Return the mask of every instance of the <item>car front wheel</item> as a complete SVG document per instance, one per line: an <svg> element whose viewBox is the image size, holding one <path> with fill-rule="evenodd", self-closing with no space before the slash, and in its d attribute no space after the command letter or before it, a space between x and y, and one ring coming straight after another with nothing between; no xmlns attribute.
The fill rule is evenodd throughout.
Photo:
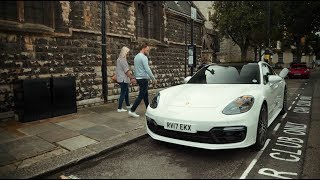
<svg viewBox="0 0 320 180"><path fill-rule="evenodd" d="M258 150L262 149L266 141L267 137L268 120L268 116L267 109L265 104L263 104L261 108L259 118L258 125L257 129L256 142L253 146L254 151L255 150Z"/></svg>

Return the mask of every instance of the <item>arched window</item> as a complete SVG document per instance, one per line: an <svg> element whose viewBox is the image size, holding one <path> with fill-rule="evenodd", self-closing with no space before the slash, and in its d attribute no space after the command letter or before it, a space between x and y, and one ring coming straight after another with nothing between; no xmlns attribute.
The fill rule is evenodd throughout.
<svg viewBox="0 0 320 180"><path fill-rule="evenodd" d="M154 39L160 40L160 31L161 27L160 14L160 3L155 1L156 2L146 1L148 2L143 2L139 1L141 2L137 2L137 37L140 37Z"/></svg>
<svg viewBox="0 0 320 180"><path fill-rule="evenodd" d="M146 6L145 2L138 2L137 5L137 36L140 37L145 37L147 35L146 32L146 16L145 18L146 12Z"/></svg>

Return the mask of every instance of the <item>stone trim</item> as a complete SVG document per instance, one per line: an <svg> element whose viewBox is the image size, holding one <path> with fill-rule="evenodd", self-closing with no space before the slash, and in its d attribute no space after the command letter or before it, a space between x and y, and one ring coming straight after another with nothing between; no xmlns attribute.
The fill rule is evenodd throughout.
<svg viewBox="0 0 320 180"><path fill-rule="evenodd" d="M50 27L41 24L25 23L21 23L14 21L4 20L0 20L0 29L6 31L20 31L27 32L40 33L44 33L44 34L48 33L52 34L54 31L54 29Z"/></svg>
<svg viewBox="0 0 320 180"><path fill-rule="evenodd" d="M69 32L72 32L70 33L75 32L79 32L90 33L99 35L103 34L99 31L87 30L73 28L69 28Z"/></svg>
<svg viewBox="0 0 320 180"><path fill-rule="evenodd" d="M168 6L167 9L168 11L166 12L176 15L181 16L190 20L191 20L191 16L186 15L170 8ZM196 19L198 20L194 20L194 22L197 22L202 24L205 22L200 20Z"/></svg>
<svg viewBox="0 0 320 180"><path fill-rule="evenodd" d="M124 35L112 33L106 33L107 36L118 37L130 39L133 40L131 39L135 39L135 37L133 36L128 35Z"/></svg>
<svg viewBox="0 0 320 180"><path fill-rule="evenodd" d="M128 6L132 6L131 5L133 1L115 1L115 3L123 4Z"/></svg>
<svg viewBox="0 0 320 180"><path fill-rule="evenodd" d="M54 36L59 37L71 37L73 34L73 32L79 32L88 33L92 34L101 35L101 32L100 31L86 30L73 28L69 28L69 33L62 33L54 32Z"/></svg>
<svg viewBox="0 0 320 180"><path fill-rule="evenodd" d="M170 41L168 41L168 44L171 44L185 46L190 44L188 44L182 43ZM195 46L198 48L202 48L202 46L198 45Z"/></svg>

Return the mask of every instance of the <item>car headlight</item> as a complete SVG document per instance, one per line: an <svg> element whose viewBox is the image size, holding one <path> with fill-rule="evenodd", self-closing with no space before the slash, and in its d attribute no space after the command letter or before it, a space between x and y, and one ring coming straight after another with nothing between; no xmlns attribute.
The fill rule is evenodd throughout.
<svg viewBox="0 0 320 180"><path fill-rule="evenodd" d="M246 95L238 98L226 106L222 112L223 114L228 115L232 115L244 113L250 110L253 105L254 101L254 97L252 96Z"/></svg>
<svg viewBox="0 0 320 180"><path fill-rule="evenodd" d="M160 93L158 92L154 98L152 100L150 104L150 107L154 109L157 108L159 101L160 97Z"/></svg>

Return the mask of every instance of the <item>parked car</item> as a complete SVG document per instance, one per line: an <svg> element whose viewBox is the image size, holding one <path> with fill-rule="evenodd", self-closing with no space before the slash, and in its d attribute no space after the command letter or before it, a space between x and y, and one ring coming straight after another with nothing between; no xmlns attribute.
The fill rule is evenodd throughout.
<svg viewBox="0 0 320 180"><path fill-rule="evenodd" d="M295 77L304 78L310 78L310 70L306 65L305 63L292 63L290 66L288 76L290 78L297 78Z"/></svg>
<svg viewBox="0 0 320 180"><path fill-rule="evenodd" d="M287 92L287 87L284 77L288 74L288 69L284 68L278 76L267 63L261 61L256 63L210 64L205 66L193 75L185 78L185 84L179 85L165 89L159 92L152 100L146 111L146 121L147 133L154 139L165 142L207 149L220 149L241 148L250 146L257 150L262 149L267 139L267 129L277 116L286 112Z"/></svg>
<svg viewBox="0 0 320 180"><path fill-rule="evenodd" d="M315 63L315 67L320 67L320 60L316 60Z"/></svg>

